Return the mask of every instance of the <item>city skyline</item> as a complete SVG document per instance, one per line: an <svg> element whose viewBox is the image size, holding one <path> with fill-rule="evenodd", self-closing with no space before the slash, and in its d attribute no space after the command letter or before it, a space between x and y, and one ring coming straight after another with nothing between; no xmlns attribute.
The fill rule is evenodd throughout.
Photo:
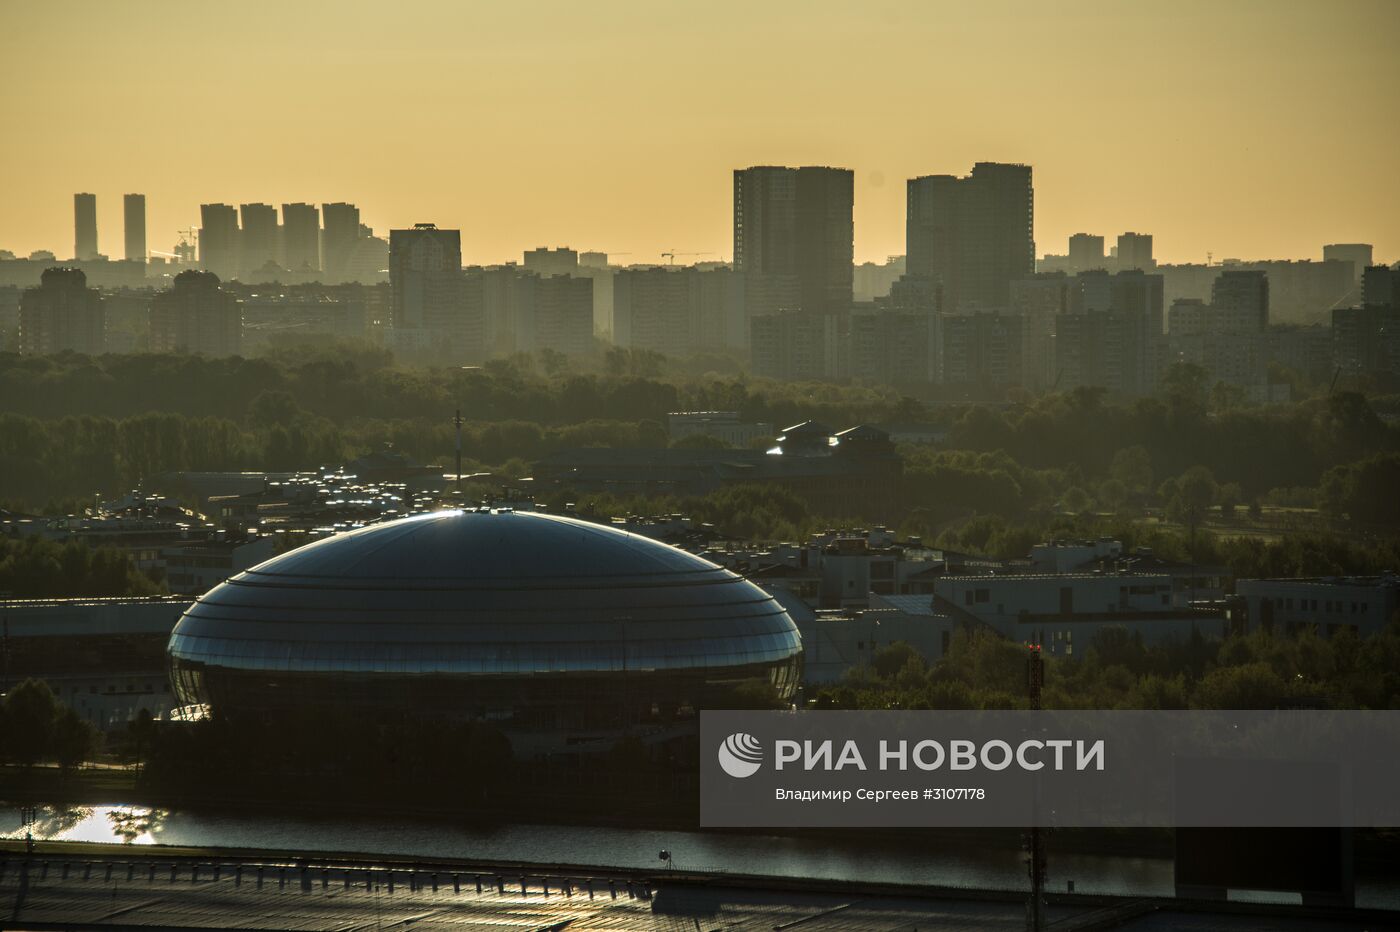
<svg viewBox="0 0 1400 932"><path fill-rule="evenodd" d="M1030 164L1036 175L1036 254L1059 253L1072 233L1150 232L1160 262L1315 257L1327 242L1371 242L1381 262L1400 254L1388 161L1400 132L1373 109L1400 86L1400 68L1384 47L1397 7L1361 0L1338 7L1298 4L1117 8L1085 1L1043 10L1023 5L885 5L872 17L843 8L770 5L745 13L723 4L703 18L686 11L614 7L601 14L550 5L526 22L504 11L440 9L432 36L372 15L370 6L277 9L280 29L268 31L254 14L195 36L177 7L151 5L127 14L79 3L90 29L67 31L49 11L12 9L0 50L32 92L6 96L7 123L45 128L0 155L0 170L26 183L11 189L0 217L0 249L68 251L74 192L95 192L100 251L121 256L123 193L147 194L149 248L169 252L178 230L197 226L199 203L354 203L377 233L426 221L462 230L464 262L493 264L540 245L566 245L649 261L669 250L731 260L730 191L733 168L749 165L832 165L854 171L855 261L878 261L904 251L904 182L926 174L960 174L978 160ZM237 47L253 61L297 55L289 70L241 69L235 83L205 63ZM110 97L141 101L140 118L104 103ZM121 50L138 42L163 54L131 60ZM395 98L410 90L429 106L395 107ZM189 138L227 139L222 146L187 147ZM102 139L100 162L84 153L84 142ZM737 60L754 63L731 76L722 65ZM640 87L626 77L643 71L656 76ZM259 133L239 132L240 118L258 123ZM51 120L55 100L63 101L65 121ZM797 30L803 43L778 41Z"/></svg>

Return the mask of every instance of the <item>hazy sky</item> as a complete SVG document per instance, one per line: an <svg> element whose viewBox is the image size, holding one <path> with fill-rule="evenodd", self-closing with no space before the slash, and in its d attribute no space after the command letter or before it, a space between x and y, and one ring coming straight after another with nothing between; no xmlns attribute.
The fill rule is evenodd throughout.
<svg viewBox="0 0 1400 932"><path fill-rule="evenodd" d="M121 194L147 193L151 249L170 250L178 229L198 225L199 202L353 200L377 232L426 220L462 229L466 262L497 262L544 244L610 251L624 262L656 261L663 249L731 256L731 169L752 164L831 164L855 169L855 255L866 260L904 252L904 179L927 173L966 173L976 160L1029 162L1035 169L1037 253L1060 252L1075 231L1154 233L1160 260L1320 256L1323 242L1372 241L1380 259L1400 259L1399 1L1209 0L1205 2L702 2L461 2L454 0L295 2L0 2L0 249L73 251L72 192L98 194L100 248L121 256Z"/></svg>

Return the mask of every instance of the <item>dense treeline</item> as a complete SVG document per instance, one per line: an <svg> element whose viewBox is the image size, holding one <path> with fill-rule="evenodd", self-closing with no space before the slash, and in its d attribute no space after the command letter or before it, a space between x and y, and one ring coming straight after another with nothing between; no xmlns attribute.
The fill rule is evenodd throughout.
<svg viewBox="0 0 1400 932"><path fill-rule="evenodd" d="M343 424L356 419L449 421L457 406L471 419L485 421L517 420L559 426L594 419L664 422L667 413L678 410L736 410L746 419L784 425L814 416L843 426L863 420L884 420L919 408L892 390L820 384L788 384L730 376L678 378L655 366L598 373L541 374L527 359L496 360L480 368L408 368L395 366L388 352L340 345L322 349L302 346L256 359L214 359L164 354L88 357L72 354L41 357L0 354L0 410L46 418L85 414L119 419L154 411L244 421L259 395L283 393L305 412Z"/></svg>
<svg viewBox="0 0 1400 932"><path fill-rule="evenodd" d="M1138 399L1129 405L1108 404L1100 390L1080 389L1067 394L1048 396L1024 408L1003 411L984 406L968 409L954 424L949 446L958 450L1003 451L1024 468L1061 470L1081 485L1108 476L1120 450L1141 447L1158 479L1179 475L1194 466L1205 466L1221 483L1238 483L1250 499L1278 488L1318 485L1325 471L1381 453L1400 451L1400 431L1385 424L1362 395L1347 393L1276 408L1240 408L1216 411L1188 393Z"/></svg>
<svg viewBox="0 0 1400 932"><path fill-rule="evenodd" d="M1103 629L1081 657L1070 658L1047 657L1042 702L1049 709L1270 709L1302 705L1349 709L1400 709L1400 620L1393 620L1385 631L1363 640L1348 630L1324 639L1309 631L1290 636L1260 632L1213 642L1196 635L1182 642L1150 647L1124 628ZM819 709L1027 709L1026 649L989 632L961 631L955 635L945 656L932 665L909 644L899 643L880 649L869 666L852 669L840 685L819 691L814 702Z"/></svg>
<svg viewBox="0 0 1400 932"><path fill-rule="evenodd" d="M919 423L948 432L939 447L904 446L906 529L929 537L968 515L998 515L1010 520L1089 511L1130 515L1155 507L1193 531L1213 508L1223 515L1261 503L1314 508L1374 525L1400 526L1400 497L1389 493L1400 479L1400 430L1382 420L1371 400L1346 392L1283 406L1247 407L1231 394L1207 390L1199 371L1185 365L1172 369L1159 395L1116 405L1097 389L1080 389L1007 406L928 406L890 390L853 385L769 382L731 374L688 375L645 356L611 353L617 364L596 372L571 372L525 356L473 368L398 368L389 354L369 347L297 347L252 360L157 355L24 357L0 353L0 499L37 509L49 500L124 490L160 472L177 470L308 469L342 462L387 444L424 462L450 463L455 444L451 413L460 407L468 421L463 437L467 466L518 478L539 458L573 446L656 447L667 445L666 414L679 409L735 410L742 419L782 426L813 417L837 428L860 422ZM1391 398L1375 402L1391 412Z"/></svg>

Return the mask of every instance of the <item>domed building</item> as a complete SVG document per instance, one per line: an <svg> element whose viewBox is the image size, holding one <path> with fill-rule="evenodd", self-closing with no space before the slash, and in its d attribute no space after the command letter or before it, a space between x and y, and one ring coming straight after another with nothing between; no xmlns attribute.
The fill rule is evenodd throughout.
<svg viewBox="0 0 1400 932"><path fill-rule="evenodd" d="M685 551L602 525L538 513L478 510L417 515L334 536L276 557L217 586L193 604L175 626L168 649L172 683L179 701L230 717L269 716L296 708L332 708L372 718L423 715L487 721L506 731L601 737L638 726L672 724L690 719L701 708L730 706L758 690L778 701L790 701L800 678L802 646L794 621L770 595L742 577Z"/></svg>

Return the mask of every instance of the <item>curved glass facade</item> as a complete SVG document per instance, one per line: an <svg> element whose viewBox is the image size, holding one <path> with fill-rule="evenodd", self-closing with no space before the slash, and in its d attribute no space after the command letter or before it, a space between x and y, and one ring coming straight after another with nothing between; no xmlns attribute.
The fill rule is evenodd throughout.
<svg viewBox="0 0 1400 932"><path fill-rule="evenodd" d="M687 717L700 708L730 705L739 690L760 681L780 700L791 700L800 678L801 642L795 625L780 605L755 585L703 559L645 538L582 521L533 513L452 511L401 519L326 539L255 567L208 592L185 613L172 634L169 649L172 683L180 700L226 715L263 714L321 703L373 713L424 713L487 719L508 726L544 730L607 729Z"/></svg>

